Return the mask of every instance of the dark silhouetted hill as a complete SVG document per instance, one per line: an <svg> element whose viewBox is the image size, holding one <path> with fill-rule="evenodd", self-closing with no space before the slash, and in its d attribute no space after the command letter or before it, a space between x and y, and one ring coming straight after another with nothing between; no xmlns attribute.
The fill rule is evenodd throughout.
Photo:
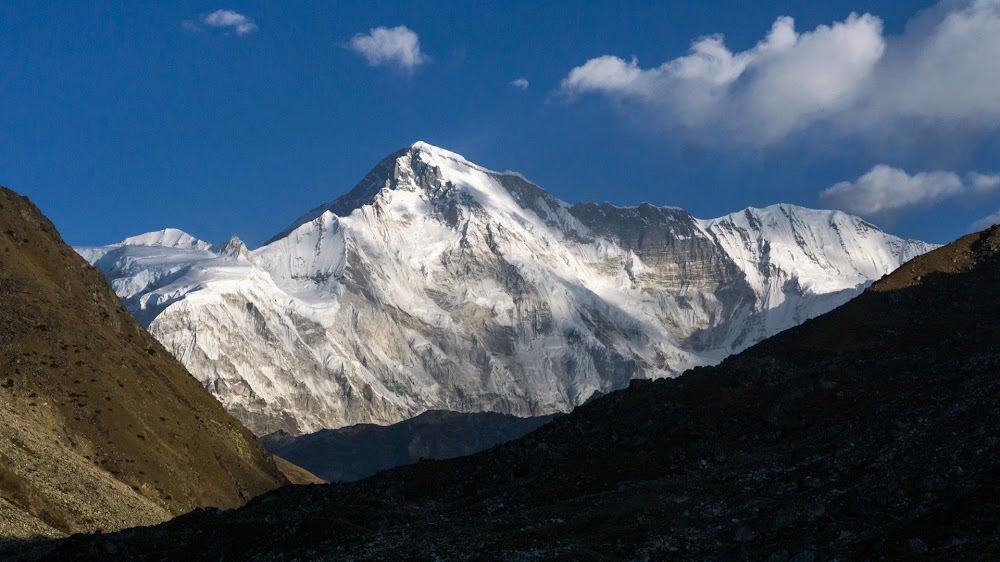
<svg viewBox="0 0 1000 562"><path fill-rule="evenodd" d="M444 459L472 454L523 436L551 420L553 416L526 418L489 412L467 413L443 411L429 411L418 416L389 426L362 424L295 437L282 433L273 434L261 439L269 451L308 470L329 482L358 480L372 475L382 470L414 463L422 459Z"/></svg>

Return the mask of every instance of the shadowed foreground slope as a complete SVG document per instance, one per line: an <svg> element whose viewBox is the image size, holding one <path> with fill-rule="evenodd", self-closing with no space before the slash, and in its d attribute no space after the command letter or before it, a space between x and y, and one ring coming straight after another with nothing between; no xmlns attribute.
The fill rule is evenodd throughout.
<svg viewBox="0 0 1000 562"><path fill-rule="evenodd" d="M0 187L0 539L47 536L156 523L198 507L213 506L232 508L284 482L269 456L250 433L233 418L128 314L101 275L64 243L51 223L25 198Z"/></svg>
<svg viewBox="0 0 1000 562"><path fill-rule="evenodd" d="M896 557L925 554L943 559L1000 557L1000 450L1000 350L1000 291L1000 228L967 237L911 262L840 309L781 334L713 368L699 368L676 380L636 381L629 388L597 400L519 440L470 457L417 463L357 483L283 488L232 512L201 511L156 527L103 536L78 536L56 544L51 559L100 559L109 548L129 558L266 559L549 559L596 560L681 558L799 560Z"/></svg>

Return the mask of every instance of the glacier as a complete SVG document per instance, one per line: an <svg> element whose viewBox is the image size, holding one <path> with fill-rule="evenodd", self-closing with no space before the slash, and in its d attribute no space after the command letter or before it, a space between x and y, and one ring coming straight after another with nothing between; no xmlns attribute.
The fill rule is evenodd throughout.
<svg viewBox="0 0 1000 562"><path fill-rule="evenodd" d="M752 208L704 221L679 208L562 202L516 173L491 171L443 149L419 141L387 157L347 194L300 217L263 246L251 251L237 238L218 248L172 228L105 246L76 248L106 277L131 312L237 417L259 436L280 430L296 435L361 423L391 424L429 410L489 411L535 417L574 408L595 394L625 387L631 379L676 376L694 366L712 364L765 338L843 304L876 279L935 245L893 237L855 216L788 205Z"/></svg>

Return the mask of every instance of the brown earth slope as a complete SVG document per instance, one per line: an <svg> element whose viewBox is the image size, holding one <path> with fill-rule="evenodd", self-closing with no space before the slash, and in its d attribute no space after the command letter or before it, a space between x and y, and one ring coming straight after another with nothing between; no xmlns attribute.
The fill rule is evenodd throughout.
<svg viewBox="0 0 1000 562"><path fill-rule="evenodd" d="M278 456L274 456L275 463L279 470L291 484L301 485L318 484L323 484L328 482L320 478L311 472Z"/></svg>
<svg viewBox="0 0 1000 562"><path fill-rule="evenodd" d="M283 488L256 499L235 512L200 511L158 526L105 535L79 536L17 552L57 560L100 560L112 551L127 559L286 559L723 560L819 561L901 559L1000 560L1000 270L1000 226L919 257L841 308L774 337L716 367L696 369L676 380L635 381L628 389L602 397L520 439L473 456L401 467L355 483Z"/></svg>
<svg viewBox="0 0 1000 562"><path fill-rule="evenodd" d="M284 483L272 460L251 434L233 418L127 313L101 275L64 243L51 223L27 199L0 187L0 539L106 530L159 522L198 507L238 507L247 500Z"/></svg>

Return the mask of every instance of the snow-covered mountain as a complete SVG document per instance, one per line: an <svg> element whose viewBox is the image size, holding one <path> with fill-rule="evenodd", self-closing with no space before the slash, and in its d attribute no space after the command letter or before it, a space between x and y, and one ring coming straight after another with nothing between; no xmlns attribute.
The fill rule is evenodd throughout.
<svg viewBox="0 0 1000 562"><path fill-rule="evenodd" d="M714 363L760 340L846 302L872 281L933 246L890 236L855 216L783 205L747 210L712 220L698 220L679 208L562 203L518 174L492 172L438 147L419 142L384 159L349 193L304 215L264 246L251 252L236 238L216 254L208 244L170 230L128 239L115 245L78 249L107 276L130 310L238 417L259 435L281 429L296 434L364 422L392 423L430 409L539 415L570 409L594 394L625 386L631 378L674 376L695 365Z"/></svg>

